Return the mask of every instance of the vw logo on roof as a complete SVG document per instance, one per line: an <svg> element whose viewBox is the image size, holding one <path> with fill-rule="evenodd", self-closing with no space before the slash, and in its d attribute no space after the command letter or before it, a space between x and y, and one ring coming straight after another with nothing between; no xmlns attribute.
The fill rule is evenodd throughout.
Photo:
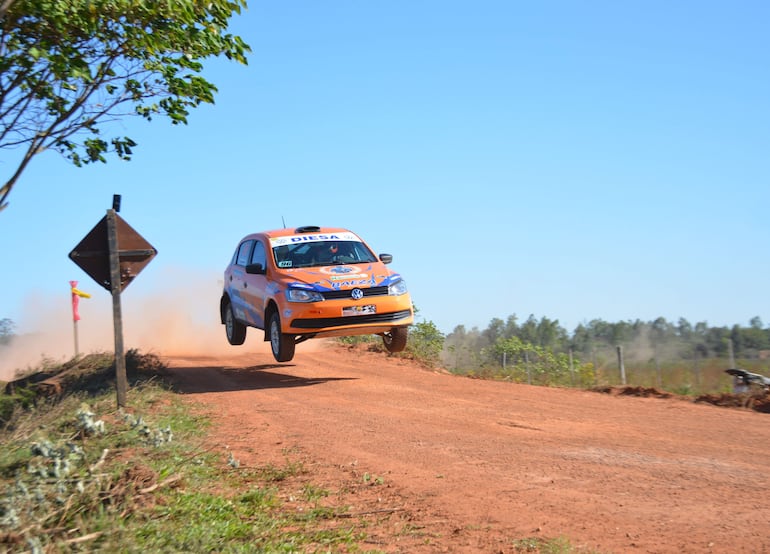
<svg viewBox="0 0 770 554"><path fill-rule="evenodd" d="M356 288L351 291L351 297L355 300L359 300L363 298L364 294L362 290L358 288Z"/></svg>

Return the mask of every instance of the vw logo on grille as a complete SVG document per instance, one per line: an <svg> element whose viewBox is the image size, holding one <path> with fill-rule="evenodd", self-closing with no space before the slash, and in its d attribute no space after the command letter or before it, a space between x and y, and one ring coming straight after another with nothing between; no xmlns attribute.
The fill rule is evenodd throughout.
<svg viewBox="0 0 770 554"><path fill-rule="evenodd" d="M356 288L351 291L351 297L355 300L359 300L363 298L364 294L362 290L358 288Z"/></svg>

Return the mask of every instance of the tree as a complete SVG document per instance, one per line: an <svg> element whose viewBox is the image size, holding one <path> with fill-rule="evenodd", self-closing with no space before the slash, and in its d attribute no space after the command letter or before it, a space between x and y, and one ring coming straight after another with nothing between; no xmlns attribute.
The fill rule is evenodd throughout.
<svg viewBox="0 0 770 554"><path fill-rule="evenodd" d="M432 321L415 323L409 330L409 340L408 349L410 353L423 362L432 366L438 364L440 360L440 355L443 350L445 337Z"/></svg>
<svg viewBox="0 0 770 554"><path fill-rule="evenodd" d="M651 339L654 346L659 345L666 341L669 337L674 335L673 327L664 317L657 317L651 324Z"/></svg>
<svg viewBox="0 0 770 554"><path fill-rule="evenodd" d="M768 334L763 329L761 320L758 316L750 319L750 326L747 328L743 328L740 330L741 340L741 346L746 349L756 350L770 348L770 340L768 340Z"/></svg>
<svg viewBox="0 0 770 554"><path fill-rule="evenodd" d="M495 343L495 342L504 335L505 325L502 319L498 318L493 318L488 325L487 329L483 330L483 335L487 340L490 345Z"/></svg>
<svg viewBox="0 0 770 554"><path fill-rule="evenodd" d="M459 370L466 371L474 369L481 364L482 350L488 345L487 341L481 332L475 327L468 332L464 325L458 325L452 332L447 335L444 342L445 348L445 359L447 364L451 366L457 371Z"/></svg>
<svg viewBox="0 0 770 554"><path fill-rule="evenodd" d="M521 381L528 377L534 377L536 382L543 384L567 383L569 379L569 360L566 354L557 354L547 348L533 344L515 336L508 338L499 338L493 347L493 351L498 358L505 354L507 360L506 364L517 380Z"/></svg>
<svg viewBox="0 0 770 554"><path fill-rule="evenodd" d="M560 326L558 320L552 320L542 316L537 326L538 345L548 349L566 348L568 342L566 330Z"/></svg>
<svg viewBox="0 0 770 554"><path fill-rule="evenodd" d="M79 167L97 161L106 162L105 154L113 154L124 160L130 160L135 142L127 136L103 139L100 130L105 124L129 115L138 115L150 121L157 114L169 117L173 124L186 124L190 109L214 101L215 85L200 76L203 59L222 56L246 65L249 46L239 37L227 33L229 19L246 7L246 0L176 0L168 2L144 2L132 0L0 0L0 150L19 149L18 165L0 190L0 211L7 206L6 199L33 157L46 149L53 149Z"/></svg>
<svg viewBox="0 0 770 554"><path fill-rule="evenodd" d="M15 326L12 320L8 318L0 319L0 345L6 345L10 343L14 335L14 330Z"/></svg>
<svg viewBox="0 0 770 554"><path fill-rule="evenodd" d="M588 353L591 351L593 344L593 338L590 333L588 328L580 322L573 332L571 343L571 347L578 352Z"/></svg>
<svg viewBox="0 0 770 554"><path fill-rule="evenodd" d="M678 335L681 339L685 341L689 341L692 337L693 333L693 327L687 319L680 317L677 324L677 331Z"/></svg>
<svg viewBox="0 0 770 554"><path fill-rule="evenodd" d="M519 331L518 320L516 314L510 314L506 320L505 327L503 334L504 338L509 338L513 336L517 336Z"/></svg>
<svg viewBox="0 0 770 554"><path fill-rule="evenodd" d="M0 20L4 17L6 12L7 12L14 0L3 0L0 4Z"/></svg>
<svg viewBox="0 0 770 554"><path fill-rule="evenodd" d="M530 314L528 318L519 328L518 338L527 343L538 344L538 324L534 314Z"/></svg>

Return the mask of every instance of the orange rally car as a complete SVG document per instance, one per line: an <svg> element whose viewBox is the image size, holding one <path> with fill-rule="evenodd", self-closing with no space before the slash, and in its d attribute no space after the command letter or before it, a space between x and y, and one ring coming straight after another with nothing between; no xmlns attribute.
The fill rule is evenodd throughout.
<svg viewBox="0 0 770 554"><path fill-rule="evenodd" d="M270 341L273 355L278 362L287 362L293 358L296 344L311 338L371 334L381 335L386 348L392 352L402 351L406 347L409 325L413 323L413 306L405 283L400 275L385 267L393 260L390 254L375 255L363 240L348 229L305 226L294 229L283 229L250 234L242 239L224 273L224 286L220 304L220 316L230 344L240 345L244 343L248 326L264 330L264 341Z"/></svg>

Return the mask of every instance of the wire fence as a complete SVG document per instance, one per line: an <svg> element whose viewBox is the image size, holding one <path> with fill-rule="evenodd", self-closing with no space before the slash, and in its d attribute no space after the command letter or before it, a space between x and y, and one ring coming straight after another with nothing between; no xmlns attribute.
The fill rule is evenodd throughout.
<svg viewBox="0 0 770 554"><path fill-rule="evenodd" d="M489 352L460 352L450 349L444 352L444 364L451 372L483 378L498 379L535 385L587 388L599 386L629 386L653 388L678 394L691 395L735 392L736 379L725 371L731 368L738 368L765 375L770 374L770 356L763 355L736 359L731 355L702 357L696 353L690 358L684 358L671 352L648 353L617 346L598 348L588 353L577 353L571 352L545 357L533 351L511 355L504 352L491 356Z"/></svg>

